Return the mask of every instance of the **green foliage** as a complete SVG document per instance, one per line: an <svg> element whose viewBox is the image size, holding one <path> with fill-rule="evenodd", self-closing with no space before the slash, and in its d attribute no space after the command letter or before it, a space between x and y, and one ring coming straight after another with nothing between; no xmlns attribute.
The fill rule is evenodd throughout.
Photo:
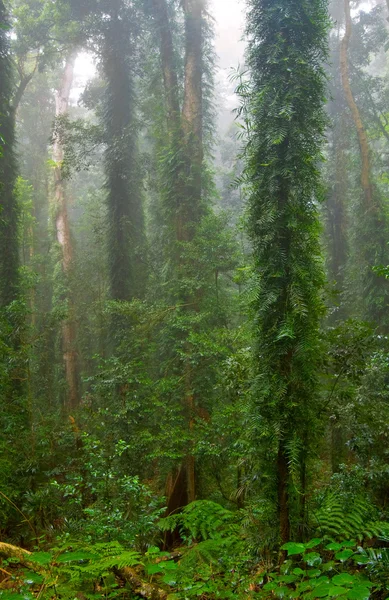
<svg viewBox="0 0 389 600"><path fill-rule="evenodd" d="M375 594L385 587L371 577L368 569L362 567L365 550L356 546L355 542L327 543L318 537L305 544L292 542L285 544L281 549L287 552L288 558L278 571L262 573L259 585L258 596L264 598L334 598L339 597L351 600L367 600L374 597L381 597Z"/></svg>
<svg viewBox="0 0 389 600"><path fill-rule="evenodd" d="M61 174L64 179L70 179L76 173L86 171L96 164L98 160L98 155L103 143L103 133L101 125L97 125L84 119L70 120L69 115L66 114L56 118L54 125L53 138L52 142L59 142L64 151L64 159L61 165ZM56 167L55 163L51 166Z"/></svg>
<svg viewBox="0 0 389 600"><path fill-rule="evenodd" d="M160 521L160 528L165 531L167 530L174 531L178 526L182 538L190 544L194 541L204 541L226 537L235 533L236 534L238 530L235 514L221 506L211 501L196 501L186 507L178 514L170 516Z"/></svg>
<svg viewBox="0 0 389 600"><path fill-rule="evenodd" d="M7 600L18 597L33 598L35 593L40 590L41 597L48 599L58 595L69 600L79 593L83 593L86 598L93 598L97 587L103 582L103 588L106 594L111 593L110 597L114 597L119 594L117 590L118 586L113 573L127 567L133 567L141 563L141 557L137 552L126 550L117 542L88 545L75 544L70 549L66 546L54 549L49 552L34 552L28 558L28 568L20 568L16 574L15 589L18 589L18 593L0 591L0 598ZM14 558L7 561L3 561L3 565L8 568L8 564L15 564Z"/></svg>
<svg viewBox="0 0 389 600"><path fill-rule="evenodd" d="M240 535L239 515L224 508L220 505L210 501L196 501L183 509L182 513L160 520L160 526L164 531L179 528L180 534L185 544L180 550L180 559L178 563L161 561L157 553L152 552L148 554L150 562L146 569L149 574L160 574L163 583L169 585L177 598L205 596L207 598L231 598L237 593L239 586L248 577L248 561L245 551L245 545L243 539Z"/></svg>
<svg viewBox="0 0 389 600"><path fill-rule="evenodd" d="M317 526L318 532L322 535L327 535L339 539L357 539L360 541L371 538L377 538L383 535L384 533L389 534L389 523L377 521L371 519L374 508L369 500L365 498L356 496L350 497L342 497L335 493L326 493L325 498L319 509L313 513L313 521Z"/></svg>

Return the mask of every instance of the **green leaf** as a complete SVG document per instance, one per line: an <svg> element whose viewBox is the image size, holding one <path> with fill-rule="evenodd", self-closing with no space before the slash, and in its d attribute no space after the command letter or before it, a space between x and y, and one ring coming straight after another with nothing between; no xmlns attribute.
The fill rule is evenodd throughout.
<svg viewBox="0 0 389 600"><path fill-rule="evenodd" d="M337 553L335 556L339 561L344 562L350 558L354 553L353 551L349 549L346 549L342 551Z"/></svg>
<svg viewBox="0 0 389 600"><path fill-rule="evenodd" d="M314 538L306 544L306 548L309 549L311 549L316 547L322 543L322 539L320 538Z"/></svg>
<svg viewBox="0 0 389 600"><path fill-rule="evenodd" d="M370 596L370 591L367 587L361 586L356 586L348 592L347 598L350 600L369 600Z"/></svg>
<svg viewBox="0 0 389 600"><path fill-rule="evenodd" d="M89 552L79 551L73 552L68 552L61 555L56 558L56 563L63 563L79 561L88 560L95 560L99 558L99 556L95 554Z"/></svg>
<svg viewBox="0 0 389 600"><path fill-rule="evenodd" d="M315 588L314 593L315 597L319 598L328 597L329 592L331 588L332 587L330 583L321 583L320 585Z"/></svg>
<svg viewBox="0 0 389 600"><path fill-rule="evenodd" d="M277 588L275 591L275 595L279 598L284 598L285 596L289 596L290 590L289 588L284 586L284 587Z"/></svg>
<svg viewBox="0 0 389 600"><path fill-rule="evenodd" d="M348 589L340 586L330 586L329 593L328 592L329 597L338 597L348 593Z"/></svg>
<svg viewBox="0 0 389 600"><path fill-rule="evenodd" d="M38 574L33 571L24 571L22 577L24 582L30 585L38 584L42 584L44 580L44 578L42 575Z"/></svg>
<svg viewBox="0 0 389 600"><path fill-rule="evenodd" d="M337 551L336 552L340 550L344 547L344 545L339 543L333 542L324 547L328 550L335 551Z"/></svg>
<svg viewBox="0 0 389 600"><path fill-rule="evenodd" d="M159 554L157 555L163 554L161 555L165 555L168 553L162 553L160 549L158 547L154 546L153 546L149 548L147 552L147 555L152 555Z"/></svg>
<svg viewBox="0 0 389 600"><path fill-rule="evenodd" d="M287 550L288 556L300 554L304 554L306 547L304 544L298 543L290 542L285 544L280 548L283 550Z"/></svg>
<svg viewBox="0 0 389 600"><path fill-rule="evenodd" d="M311 552L309 553L304 555L303 560L310 566L317 566L321 564L322 563L322 559L319 553Z"/></svg>
<svg viewBox="0 0 389 600"><path fill-rule="evenodd" d="M162 579L163 583L164 583L172 587L174 587L176 584L173 573L167 573Z"/></svg>
<svg viewBox="0 0 389 600"><path fill-rule="evenodd" d="M148 575L153 575L159 573L164 573L164 569L162 567L160 563L158 564L154 564L148 565L146 570Z"/></svg>
<svg viewBox="0 0 389 600"><path fill-rule="evenodd" d="M172 571L177 569L177 563L176 563L173 561L167 561L163 563L161 563L166 571Z"/></svg>
<svg viewBox="0 0 389 600"><path fill-rule="evenodd" d="M275 590L278 586L276 582L272 581L270 582L269 582L263 586L263 590L267 591L271 591L271 592Z"/></svg>
<svg viewBox="0 0 389 600"><path fill-rule="evenodd" d="M52 556L50 553L44 552L37 552L32 554L29 558L29 562L32 562L42 566L47 565L52 561Z"/></svg>
<svg viewBox="0 0 389 600"><path fill-rule="evenodd" d="M322 572L318 569L312 569L314 570L309 570L307 574L309 578L314 578L318 577L321 573Z"/></svg>
<svg viewBox="0 0 389 600"><path fill-rule="evenodd" d="M343 574L336 575L333 577L332 582L336 584L341 586L348 585L352 586L356 581L355 577L347 573L341 573Z"/></svg>

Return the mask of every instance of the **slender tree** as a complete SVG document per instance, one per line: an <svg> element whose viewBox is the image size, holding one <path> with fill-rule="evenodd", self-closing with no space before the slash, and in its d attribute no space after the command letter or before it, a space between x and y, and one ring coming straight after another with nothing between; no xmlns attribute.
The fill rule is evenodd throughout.
<svg viewBox="0 0 389 600"><path fill-rule="evenodd" d="M177 75L177 54L174 47L172 18L167 0L152 0L153 13L159 34L161 67L164 81L167 137L168 142L163 149L164 181L162 199L167 230L171 234L165 241L166 260L171 264L171 275L176 284L170 287L170 300L177 303L183 326L178 344L183 350L178 368L181 373L183 383L181 403L189 431L193 428L194 420L198 414L200 400L197 396L191 357L192 349L188 338L190 330L195 329L194 314L199 313L203 292L197 285L193 285L194 265L188 254L189 246L193 241L202 219L207 212L204 200L203 167L204 151L203 147L204 46L204 21L206 4L204 0L185 0L182 4L184 20L184 44L185 48L183 81L179 82ZM196 462L192 452L188 452L179 468L170 475L167 488L168 512L172 513L196 499ZM180 101L180 89L183 89L182 105Z"/></svg>
<svg viewBox="0 0 389 600"><path fill-rule="evenodd" d="M316 387L318 352L318 329L322 308L321 293L324 281L320 249L317 204L321 190L319 163L326 120L323 107L326 79L322 66L327 54L327 0L249 0L248 27L249 44L247 58L251 76L251 84L241 87L247 99L242 114L246 116L249 139L247 147L246 177L250 202L250 232L254 251L256 291L255 310L257 386L255 390L255 432L258 437L258 454L262 454L261 470L272 469L269 475L275 476L281 542L290 540L293 515L298 520L305 518L305 497L307 481L306 463L317 411ZM301 494L293 494L296 485Z"/></svg>
<svg viewBox="0 0 389 600"><path fill-rule="evenodd" d="M348 210L349 168L350 138L346 135L350 125L350 119L347 113L347 105L343 90L340 69L339 52L341 40L340 25L330 33L331 54L329 78L330 90L330 101L327 108L330 120L330 126L328 130L328 159L325 166L326 180L328 192L328 199L324 206L324 216L326 223L327 260L327 271L330 286L337 296L332 303L337 308L330 316L332 322L337 321L344 315L344 299L346 268L348 255L349 233Z"/></svg>
<svg viewBox="0 0 389 600"><path fill-rule="evenodd" d="M353 31L353 25L350 0L343 0L345 23L345 30L340 49L340 69L344 93L357 136L361 163L360 178L361 197L356 207L357 219L354 234L353 262L349 266L350 279L352 280L351 293L355 294L354 282L359 283L360 307L360 316L365 319L375 321L385 333L388 329L387 308L389 293L388 281L374 273L373 268L378 265L387 263L387 219L379 189L373 182L372 153L365 125L358 105L355 99L351 83L349 54Z"/></svg>
<svg viewBox="0 0 389 600"><path fill-rule="evenodd" d="M364 194L366 208L371 209L374 205L373 190L371 178L370 150L366 131L361 118L360 112L354 98L350 82L348 53L352 32L352 24L350 0L344 0L345 20L346 27L340 50L340 64L343 87L348 106L351 112L355 127L357 132L361 155L362 166L361 171L361 185Z"/></svg>
<svg viewBox="0 0 389 600"><path fill-rule="evenodd" d="M64 151L60 137L56 136L54 144L53 153L55 164L55 227L57 240L61 253L60 259L62 268L62 272L66 282L65 287L66 291L67 315L62 325L62 347L66 381L67 383L66 404L69 409L75 409L79 403L79 374L77 348L77 331L74 313L75 309L70 284L72 273L74 254L68 211L68 192L66 182L62 173L62 165L64 158ZM61 80L60 86L56 94L56 119L60 120L68 115L70 97L74 76L74 69L76 56L74 52L66 61Z"/></svg>
<svg viewBox="0 0 389 600"><path fill-rule="evenodd" d="M0 306L6 306L16 299L18 291L19 246L18 241L18 213L17 200L14 193L14 187L16 176L16 164L14 152L15 134L15 115L12 105L13 88L12 67L9 46L9 39L7 35L8 25L7 15L3 1L0 0L0 130Z"/></svg>

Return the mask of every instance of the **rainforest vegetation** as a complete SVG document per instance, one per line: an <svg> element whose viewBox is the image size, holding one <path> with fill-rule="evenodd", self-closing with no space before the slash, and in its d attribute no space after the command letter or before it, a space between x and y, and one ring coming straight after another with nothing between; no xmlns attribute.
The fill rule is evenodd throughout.
<svg viewBox="0 0 389 600"><path fill-rule="evenodd" d="M330 598L357 600L389 599L389 0L0 0L0 600L178 600ZM221 29L221 18L227 18L231 28ZM242 14L242 27L232 16Z"/></svg>

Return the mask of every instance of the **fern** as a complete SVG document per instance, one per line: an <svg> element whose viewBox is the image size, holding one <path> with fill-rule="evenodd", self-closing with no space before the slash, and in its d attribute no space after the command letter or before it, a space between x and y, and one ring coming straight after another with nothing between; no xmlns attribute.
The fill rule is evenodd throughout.
<svg viewBox="0 0 389 600"><path fill-rule="evenodd" d="M204 541L226 537L237 533L238 529L236 521L236 516L230 511L218 504L211 501L196 501L185 507L182 513L165 518L160 521L160 528L164 531L172 531L178 527L184 540L191 540Z"/></svg>
<svg viewBox="0 0 389 600"><path fill-rule="evenodd" d="M352 502L346 505L345 500L335 493L328 493L322 505L314 515L316 525L321 535L326 535L338 539L350 539L354 538L360 540L372 538L380 538L388 532L389 528L389 523L372 520L371 517L374 508L369 501L359 497L354 498Z"/></svg>
<svg viewBox="0 0 389 600"><path fill-rule="evenodd" d="M137 552L125 549L117 542L103 543L87 546L83 545L72 549L64 548L54 549L52 553L37 553L29 556L30 568L34 568L34 563L48 590L53 584L59 589L63 598L73 598L82 590L84 596L88 599L88 594L93 591L96 583L109 576L114 577L115 571L128 567L132 567L141 564L141 557ZM28 572L28 579L31 585L35 585L34 572Z"/></svg>
<svg viewBox="0 0 389 600"><path fill-rule="evenodd" d="M380 584L389 591L389 548L370 548L364 549L360 548L360 562L366 566L366 570L372 580Z"/></svg>

